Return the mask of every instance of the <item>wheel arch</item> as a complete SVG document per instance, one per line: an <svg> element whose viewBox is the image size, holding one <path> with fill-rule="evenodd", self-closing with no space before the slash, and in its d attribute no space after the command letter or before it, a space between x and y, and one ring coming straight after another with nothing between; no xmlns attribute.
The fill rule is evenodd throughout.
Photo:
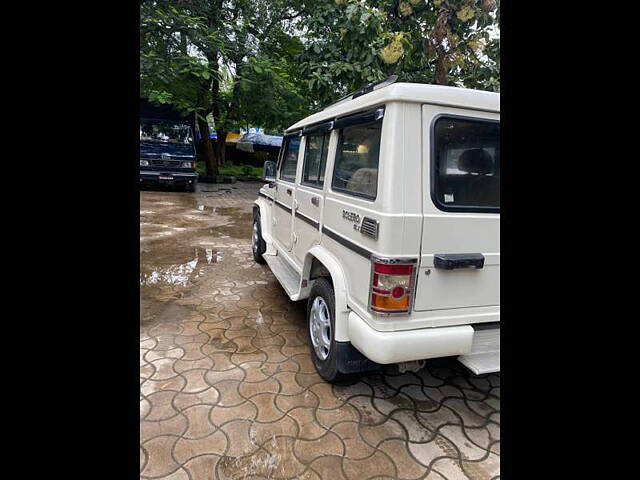
<svg viewBox="0 0 640 480"><path fill-rule="evenodd" d="M265 199L261 197L255 200L252 208L253 212L253 219L260 218L261 232L264 241L266 242L268 251L272 242L271 225L272 227L271 218L271 210L269 205Z"/></svg>
<svg viewBox="0 0 640 480"><path fill-rule="evenodd" d="M349 341L348 332L348 319L349 311L347 307L347 291L345 274L336 257L321 245L316 245L310 249L305 258L303 269L303 279L307 279L311 285L313 279L311 274L328 277L332 284L335 297L335 340L342 342Z"/></svg>

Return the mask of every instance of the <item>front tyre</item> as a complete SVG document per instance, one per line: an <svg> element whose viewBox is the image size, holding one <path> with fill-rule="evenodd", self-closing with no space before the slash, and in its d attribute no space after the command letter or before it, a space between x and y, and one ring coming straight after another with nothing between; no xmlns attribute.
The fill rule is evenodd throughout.
<svg viewBox="0 0 640 480"><path fill-rule="evenodd" d="M261 232L261 225L259 217L254 217L253 225L252 230L252 251L255 261L260 264L264 264L266 263L263 257L263 255L266 250L266 245L262 237Z"/></svg>
<svg viewBox="0 0 640 480"><path fill-rule="evenodd" d="M338 371L338 348L334 337L335 327L335 299L333 287L326 278L321 278L315 281L308 300L307 311L309 341L312 360L317 371L321 377L330 382L341 380L348 377Z"/></svg>

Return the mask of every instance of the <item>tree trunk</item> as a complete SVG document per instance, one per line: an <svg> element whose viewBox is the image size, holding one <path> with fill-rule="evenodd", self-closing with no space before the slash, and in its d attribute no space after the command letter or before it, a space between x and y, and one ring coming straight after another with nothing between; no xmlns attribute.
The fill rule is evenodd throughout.
<svg viewBox="0 0 640 480"><path fill-rule="evenodd" d="M219 130L217 132L217 139L215 151L216 156L218 161L220 165L224 165L226 158L225 159L226 153L226 138L228 132Z"/></svg>
<svg viewBox="0 0 640 480"><path fill-rule="evenodd" d="M204 156L206 168L206 173L208 177L219 175L219 166L210 137L210 132L208 124L206 120L198 116L198 126L202 136L201 143L202 151Z"/></svg>
<svg viewBox="0 0 640 480"><path fill-rule="evenodd" d="M448 22L450 13L447 8L441 8L438 13L433 33L435 44L436 55L435 64L435 83L441 85L448 85L448 68L446 58L448 53L445 49L442 43L449 33Z"/></svg>
<svg viewBox="0 0 640 480"><path fill-rule="evenodd" d="M442 47L439 47L435 64L435 78L436 84L441 85L448 85L448 70L446 64L446 53Z"/></svg>
<svg viewBox="0 0 640 480"><path fill-rule="evenodd" d="M213 149L213 154L217 162L216 169L216 173L218 165L223 165L224 161L224 149L226 137L226 133L222 131L224 127L221 121L222 113L221 108L220 87L219 57L220 53L216 48L206 53L207 58L212 78L210 88L211 111L217 134L217 140ZM212 31L219 32L223 22L220 12L222 12L224 0L215 0L215 8L209 17L209 25Z"/></svg>

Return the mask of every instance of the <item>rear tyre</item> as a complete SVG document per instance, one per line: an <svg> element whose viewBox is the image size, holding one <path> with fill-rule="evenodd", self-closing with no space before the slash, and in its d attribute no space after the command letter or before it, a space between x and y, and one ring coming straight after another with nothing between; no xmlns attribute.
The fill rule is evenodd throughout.
<svg viewBox="0 0 640 480"><path fill-rule="evenodd" d="M315 367L320 376L329 382L334 382L352 377L338 371L338 348L334 337L335 327L335 297L332 285L325 277L316 280L309 296L307 307L308 333L312 360Z"/></svg>
<svg viewBox="0 0 640 480"><path fill-rule="evenodd" d="M260 264L264 264L266 263L263 257L263 255L266 250L266 246L265 242L262 237L261 232L261 226L260 217L254 217L253 225L252 230L252 250L255 261Z"/></svg>

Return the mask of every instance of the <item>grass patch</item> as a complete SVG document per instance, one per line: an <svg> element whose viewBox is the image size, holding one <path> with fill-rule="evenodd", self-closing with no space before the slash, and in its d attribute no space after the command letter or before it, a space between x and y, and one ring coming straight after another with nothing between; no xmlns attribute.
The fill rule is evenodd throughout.
<svg viewBox="0 0 640 480"><path fill-rule="evenodd" d="M246 176L261 177L262 173L262 168L249 165L240 165L226 164L219 168L220 175L235 176ZM197 173L201 176L206 176L206 167L205 162L197 162L196 167Z"/></svg>

